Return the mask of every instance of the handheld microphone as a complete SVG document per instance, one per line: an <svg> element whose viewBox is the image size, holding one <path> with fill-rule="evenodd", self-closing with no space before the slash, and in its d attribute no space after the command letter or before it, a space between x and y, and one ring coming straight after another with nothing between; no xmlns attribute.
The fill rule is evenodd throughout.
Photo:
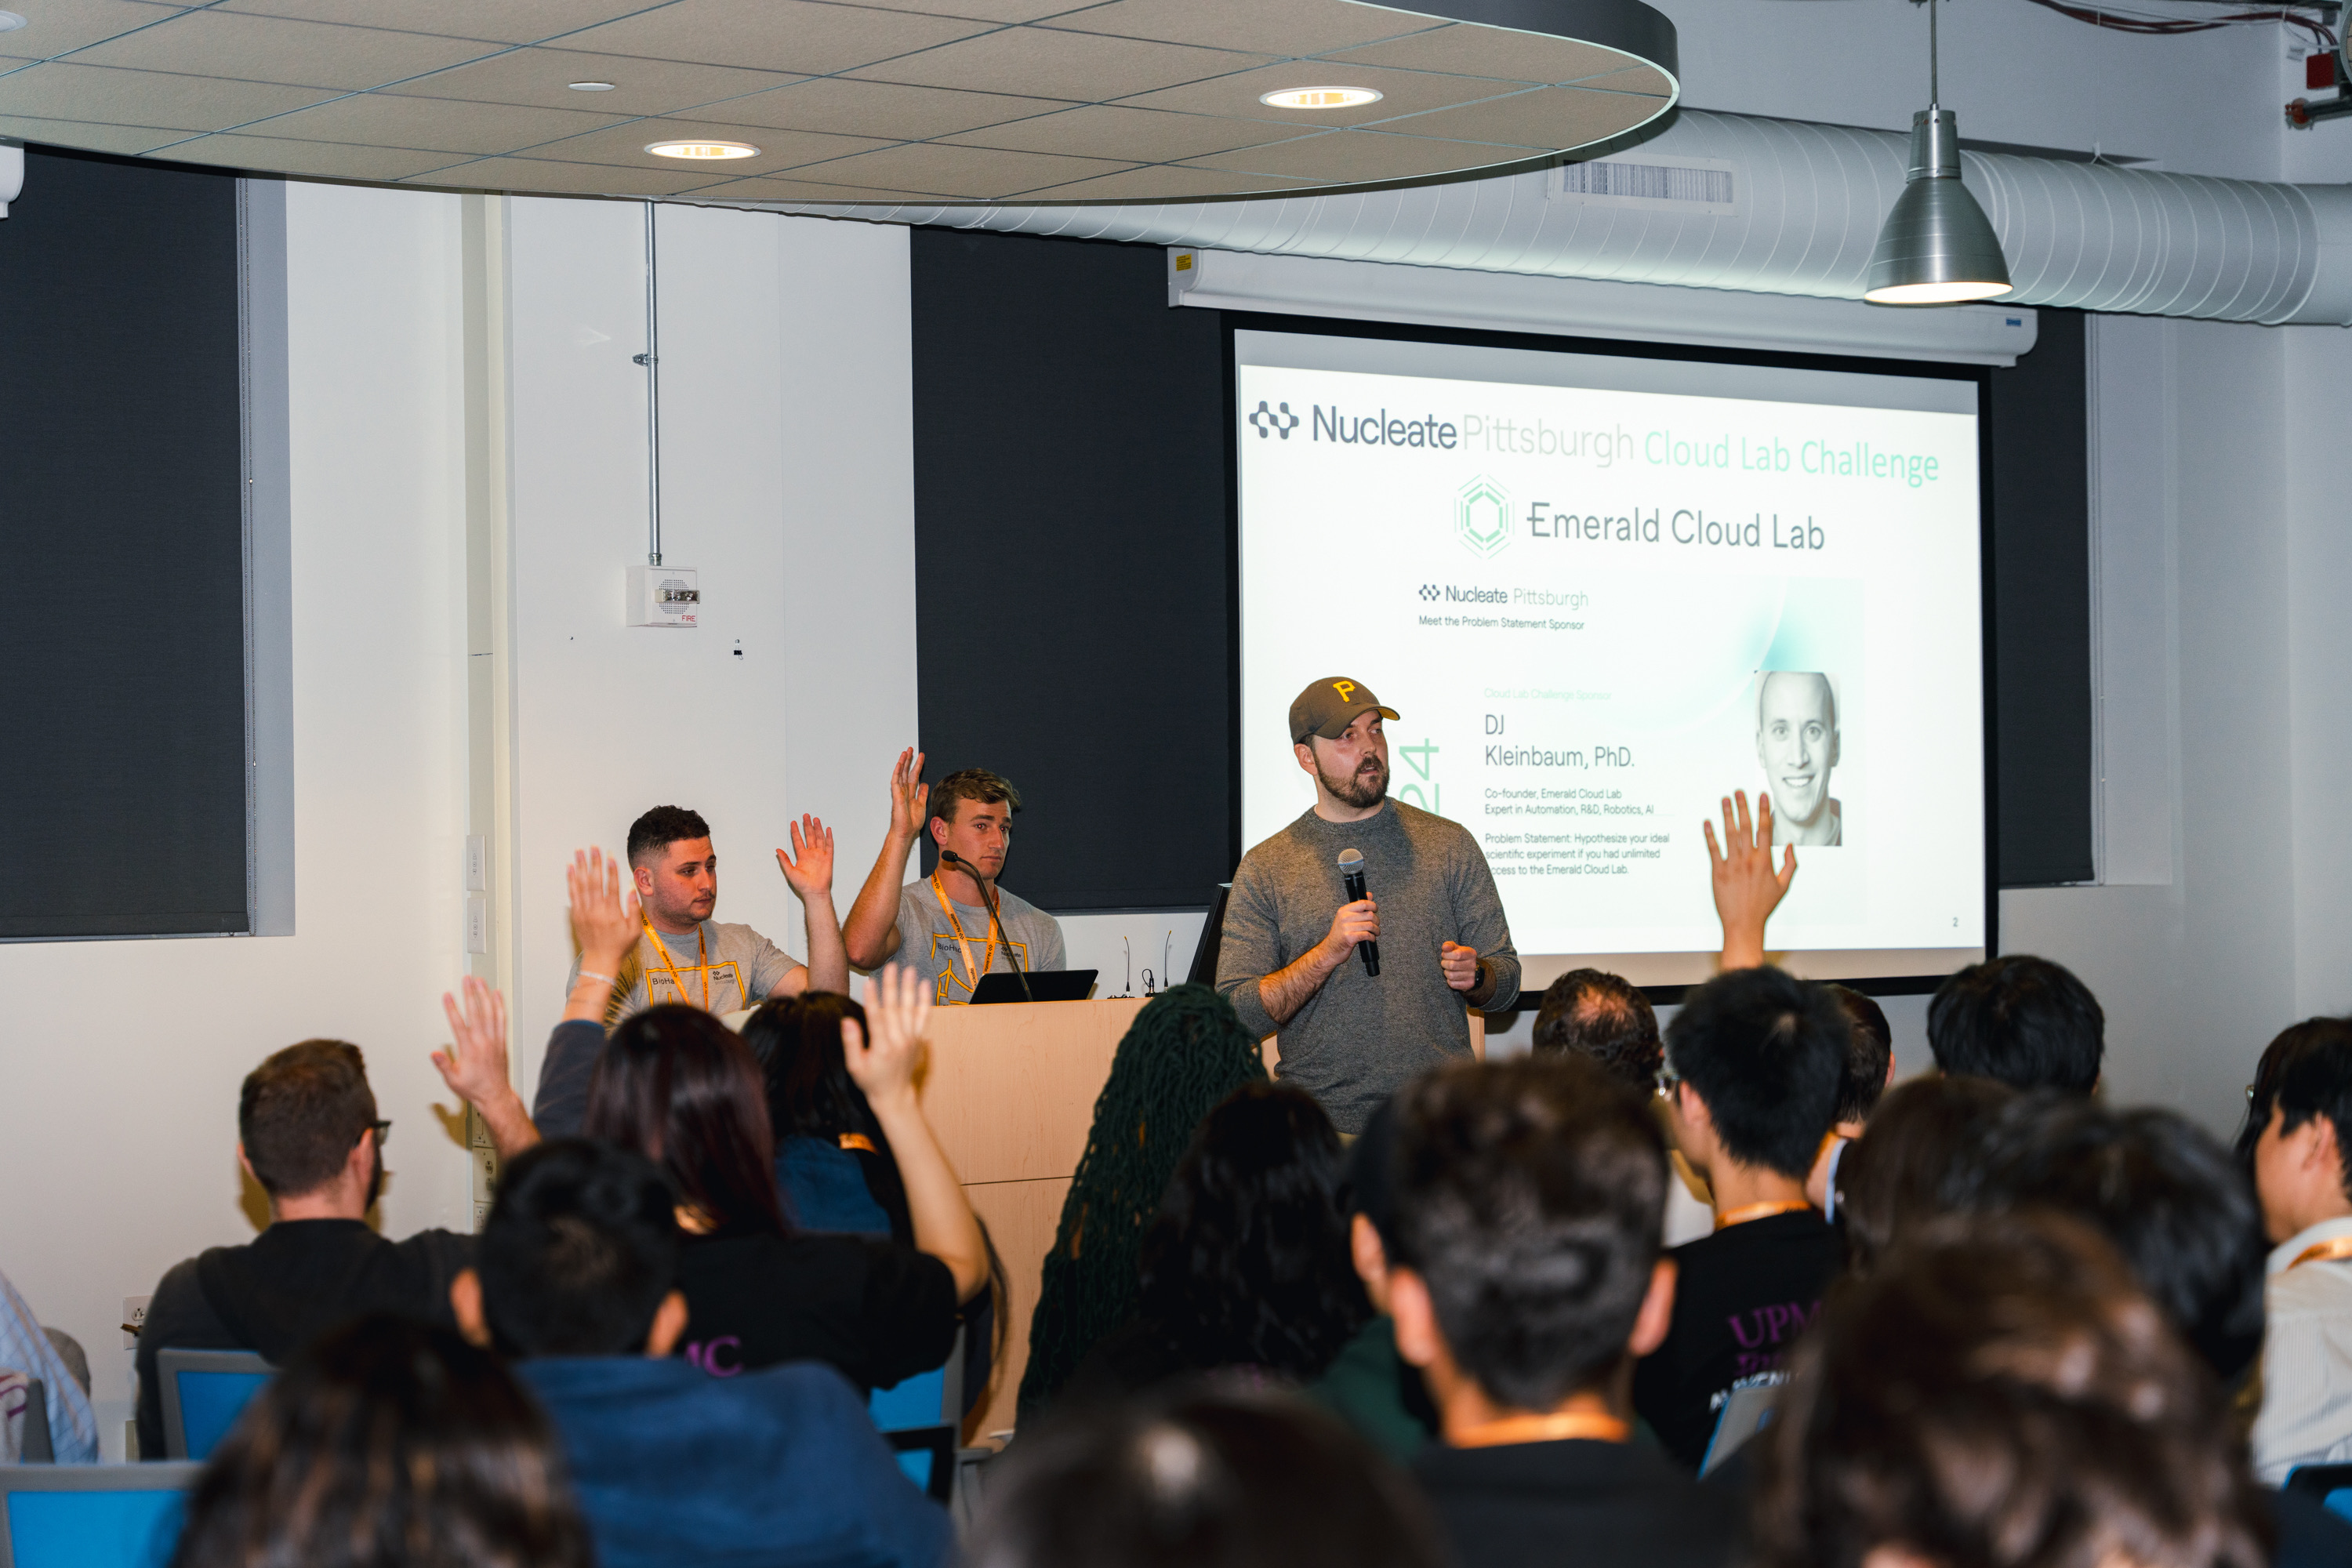
<svg viewBox="0 0 2352 1568"><path fill-rule="evenodd" d="M998 902L991 890L989 883L976 866L960 857L953 850L942 847L940 859L945 864L961 868L971 876L980 889L982 901L989 910L992 923L999 939L1005 942L1009 965L1019 980L1025 1002L1034 1002L1034 998L1025 973L1012 951L1009 936L1002 925Z"/></svg>
<svg viewBox="0 0 2352 1568"><path fill-rule="evenodd" d="M1362 901L1367 896L1364 874L1364 859L1360 850L1350 847L1342 851L1337 858L1341 876L1348 902ZM1378 942L1368 940L1356 943L1356 949L1368 976L1376 977L1381 973Z"/></svg>

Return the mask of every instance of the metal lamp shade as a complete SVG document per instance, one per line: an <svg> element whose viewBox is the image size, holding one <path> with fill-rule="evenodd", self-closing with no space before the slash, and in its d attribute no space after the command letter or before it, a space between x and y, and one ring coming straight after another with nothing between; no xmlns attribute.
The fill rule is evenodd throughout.
<svg viewBox="0 0 2352 1568"><path fill-rule="evenodd" d="M2011 285L2004 256L1986 216L1962 183L1954 111L1932 110L1915 113L1908 181L1884 223L1870 264L1864 298L1873 303L1913 305L1949 304L1988 299L2009 291Z"/></svg>

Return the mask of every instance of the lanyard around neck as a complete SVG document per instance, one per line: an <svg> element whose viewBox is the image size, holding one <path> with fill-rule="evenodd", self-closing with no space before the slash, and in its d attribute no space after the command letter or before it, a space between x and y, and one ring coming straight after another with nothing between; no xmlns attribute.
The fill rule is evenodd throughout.
<svg viewBox="0 0 2352 1568"><path fill-rule="evenodd" d="M960 943L969 976L968 990L975 989L981 974L992 970L999 931L992 911L991 915L991 932L986 944L986 958L984 963L975 967L971 945L955 912L953 902L945 891L940 873L935 869L930 879L932 887Z"/></svg>
<svg viewBox="0 0 2352 1568"><path fill-rule="evenodd" d="M1476 1447L1581 1438L1623 1444L1630 1436L1630 1425L1621 1418L1595 1412L1568 1412L1547 1415L1527 1414L1485 1422L1446 1437L1449 1447Z"/></svg>
<svg viewBox="0 0 2352 1568"><path fill-rule="evenodd" d="M2322 1240L2305 1249L2286 1267L2290 1269L2310 1261L2336 1261L2352 1258L2352 1234Z"/></svg>
<svg viewBox="0 0 2352 1568"><path fill-rule="evenodd" d="M1721 1214L1715 1219L1714 1229L1719 1231L1739 1225L1781 1214L1811 1209L1814 1206L1808 1200L1796 1199L1761 1202L1748 1205Z"/></svg>
<svg viewBox="0 0 2352 1568"><path fill-rule="evenodd" d="M653 940L672 981L679 1003L686 1003L687 995L680 974L658 932L646 921L645 925L646 934ZM701 977L704 1011L709 1011L709 975L703 926L698 921L696 928L698 945L698 964ZM648 1002L652 1001L648 986Z"/></svg>

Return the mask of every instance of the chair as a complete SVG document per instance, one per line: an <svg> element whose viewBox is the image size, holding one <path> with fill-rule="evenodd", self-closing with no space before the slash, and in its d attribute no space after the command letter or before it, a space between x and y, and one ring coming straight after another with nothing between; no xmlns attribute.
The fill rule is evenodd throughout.
<svg viewBox="0 0 2352 1568"><path fill-rule="evenodd" d="M869 1394L869 1415L898 1454L900 1467L918 1486L944 1504L953 1498L963 1409L964 1337L959 1331L953 1351L942 1367L911 1376L887 1389L877 1389Z"/></svg>
<svg viewBox="0 0 2352 1568"><path fill-rule="evenodd" d="M194 1463L135 1463L121 1465L0 1467L0 1568L160 1568L170 1560L181 1528L185 1494L203 1467Z"/></svg>
<svg viewBox="0 0 2352 1568"><path fill-rule="evenodd" d="M48 1419L45 1380L37 1377L28 1379L26 1385L27 1403L24 1418L21 1460L26 1463L53 1463L55 1459L54 1438Z"/></svg>
<svg viewBox="0 0 2352 1568"><path fill-rule="evenodd" d="M157 1360L167 1459L206 1459L250 1401L269 1380L275 1369L256 1352L166 1349L159 1351Z"/></svg>
<svg viewBox="0 0 2352 1568"><path fill-rule="evenodd" d="M2352 1464L2304 1465L2290 1471L2282 1489L2309 1496L2331 1512L2352 1521Z"/></svg>

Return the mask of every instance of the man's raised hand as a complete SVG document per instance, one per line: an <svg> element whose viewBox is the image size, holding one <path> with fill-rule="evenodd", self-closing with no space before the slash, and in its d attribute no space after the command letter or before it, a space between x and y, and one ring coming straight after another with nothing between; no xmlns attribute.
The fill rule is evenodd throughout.
<svg viewBox="0 0 2352 1568"><path fill-rule="evenodd" d="M600 847L576 852L573 864L566 869L572 930L582 952L582 968L614 977L637 942L641 925L634 885L625 897L620 889L620 863L604 859Z"/></svg>
<svg viewBox="0 0 2352 1568"><path fill-rule="evenodd" d="M815 816L804 814L800 822L790 826L791 855L781 847L775 851L780 869L794 892L804 903L818 896L830 896L834 868L834 833Z"/></svg>
<svg viewBox="0 0 2352 1568"><path fill-rule="evenodd" d="M1764 963L1764 933L1768 918L1788 892L1797 868L1794 845L1786 847L1782 867L1776 872L1772 863L1772 809L1769 793L1760 790L1753 823L1744 790L1721 800L1724 847L1719 847L1713 823L1701 819L1711 864L1713 897L1725 936L1720 966L1727 970L1757 966Z"/></svg>
<svg viewBox="0 0 2352 1568"><path fill-rule="evenodd" d="M929 787L921 779L925 755L910 747L903 751L892 773L890 830L891 837L911 839L919 835L927 819Z"/></svg>
<svg viewBox="0 0 2352 1568"><path fill-rule="evenodd" d="M509 1075L506 1008L501 994L477 976L467 976L462 983L463 1001L446 992L442 1000L455 1043L430 1055L449 1090L477 1107L511 1090Z"/></svg>
<svg viewBox="0 0 2352 1568"><path fill-rule="evenodd" d="M930 987L915 968L887 964L870 978L864 1003L866 1024L863 1028L855 1017L845 1016L841 1025L844 1053L848 1074L871 1102L912 1094L913 1078L922 1054L922 1036L934 1003Z"/></svg>

